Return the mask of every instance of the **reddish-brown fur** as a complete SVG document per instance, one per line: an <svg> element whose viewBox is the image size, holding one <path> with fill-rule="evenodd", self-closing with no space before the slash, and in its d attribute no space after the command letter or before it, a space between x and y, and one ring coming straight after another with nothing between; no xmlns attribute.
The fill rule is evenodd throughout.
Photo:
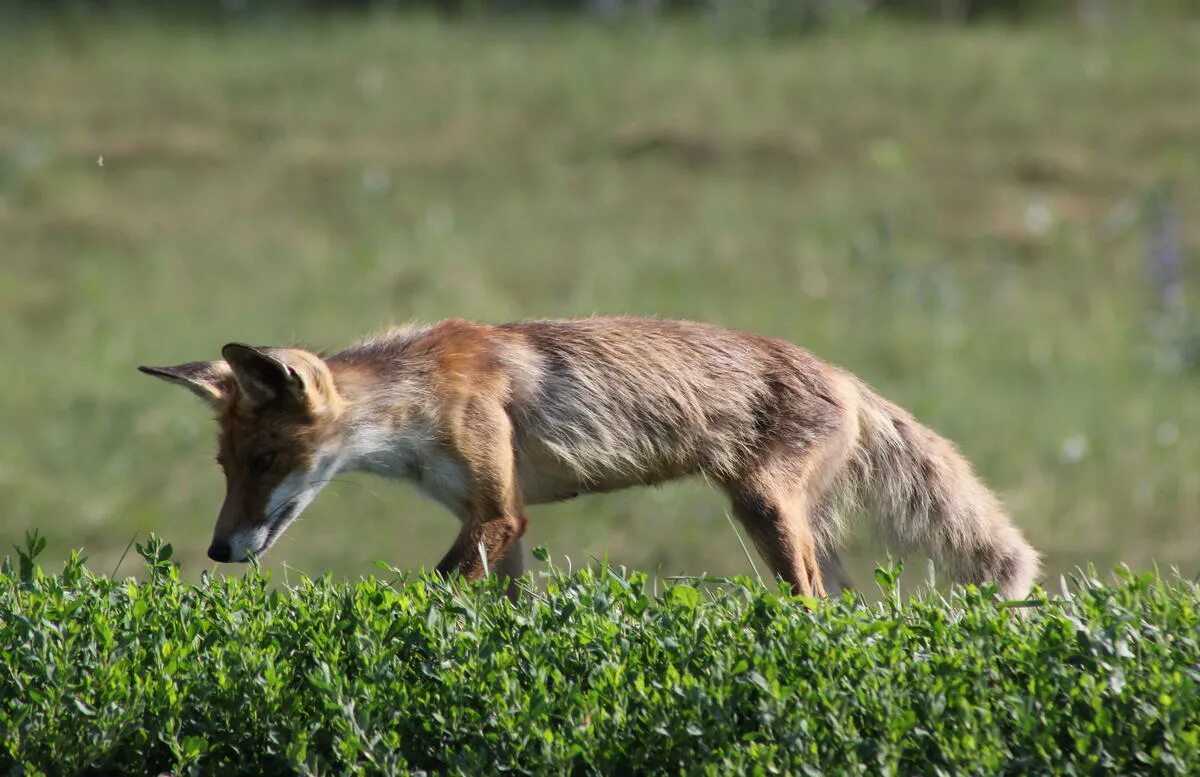
<svg viewBox="0 0 1200 777"><path fill-rule="evenodd" d="M905 546L921 545L948 562L964 580L995 579L1009 596L1025 592L1036 568L1036 556L953 447L850 375L789 343L694 323L630 318L601 318L570 321L530 321L489 327L455 319L430 327L397 330L325 358L300 350L226 346L224 360L145 370L185 386L217 407L229 491L213 538L233 545L230 556L265 550L331 475L350 468L410 479L460 518L461 532L437 569L476 578L488 567L519 574L519 554L506 555L527 529L526 505L699 474L722 486L771 569L803 594L823 595L826 575L841 577L835 553L841 513L861 504L875 513L885 534ZM264 452L270 452L271 466L253 471Z"/></svg>

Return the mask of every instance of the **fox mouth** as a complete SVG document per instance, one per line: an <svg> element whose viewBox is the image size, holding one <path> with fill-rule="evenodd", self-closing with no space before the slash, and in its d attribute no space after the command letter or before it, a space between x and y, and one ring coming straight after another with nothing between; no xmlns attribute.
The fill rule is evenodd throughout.
<svg viewBox="0 0 1200 777"><path fill-rule="evenodd" d="M210 558L219 562L248 563L253 558L261 557L272 547L284 530L295 518L299 511L298 498L285 503L272 512L263 523L250 531L236 533L226 540L215 541L209 551Z"/></svg>
<svg viewBox="0 0 1200 777"><path fill-rule="evenodd" d="M295 519L297 512L297 498L287 502L278 509L266 527L266 533L258 549L255 551L256 555L261 555L271 548L290 523Z"/></svg>

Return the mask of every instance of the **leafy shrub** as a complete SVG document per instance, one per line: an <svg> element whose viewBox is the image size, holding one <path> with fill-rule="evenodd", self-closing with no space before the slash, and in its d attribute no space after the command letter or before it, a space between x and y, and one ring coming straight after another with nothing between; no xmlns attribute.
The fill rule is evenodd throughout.
<svg viewBox="0 0 1200 777"><path fill-rule="evenodd" d="M1083 578L1066 599L1037 598L1023 618L971 587L945 600L905 601L893 593L877 606L845 599L819 603L774 592L744 579L709 587L677 583L655 595L646 576L608 570L543 573L544 588L511 605L497 582L447 585L428 577L336 584L327 578L279 588L254 571L241 578L205 578L198 586L181 582L166 545L154 541L140 549L150 570L145 583L95 575L74 555L59 575L44 574L27 552L0 574L0 773L97 773L131 769L143 773L496 773L616 773L1001 774L1188 773L1200 760L1200 607L1194 583L1125 574L1114 587Z"/></svg>

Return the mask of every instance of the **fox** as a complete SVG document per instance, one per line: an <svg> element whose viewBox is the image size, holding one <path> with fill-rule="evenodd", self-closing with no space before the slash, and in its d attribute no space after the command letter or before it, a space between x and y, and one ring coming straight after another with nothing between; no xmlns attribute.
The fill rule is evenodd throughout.
<svg viewBox="0 0 1200 777"><path fill-rule="evenodd" d="M700 475L727 495L731 509L772 572L800 595L822 597L851 585L838 555L848 515L865 513L887 546L899 553L925 552L961 583L995 584L1000 595L1013 600L1027 595L1038 572L1038 555L955 446L850 373L789 342L691 321L620 316L482 324L461 319L396 327L330 355L295 347L223 346L220 359L138 370L190 390L216 411L219 461L227 487L207 555L216 562L244 562L265 552L337 474L354 470L409 481L459 519L459 533L435 569L445 577L479 578L490 571L517 579L523 574L527 507Z"/></svg>

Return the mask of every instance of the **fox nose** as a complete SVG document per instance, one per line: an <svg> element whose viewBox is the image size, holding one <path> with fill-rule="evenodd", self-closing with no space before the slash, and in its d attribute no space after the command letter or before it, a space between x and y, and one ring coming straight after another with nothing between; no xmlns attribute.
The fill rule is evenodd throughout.
<svg viewBox="0 0 1200 777"><path fill-rule="evenodd" d="M229 562L231 555L231 549L229 543L224 540L214 540L208 549L207 554L211 560L219 562Z"/></svg>

